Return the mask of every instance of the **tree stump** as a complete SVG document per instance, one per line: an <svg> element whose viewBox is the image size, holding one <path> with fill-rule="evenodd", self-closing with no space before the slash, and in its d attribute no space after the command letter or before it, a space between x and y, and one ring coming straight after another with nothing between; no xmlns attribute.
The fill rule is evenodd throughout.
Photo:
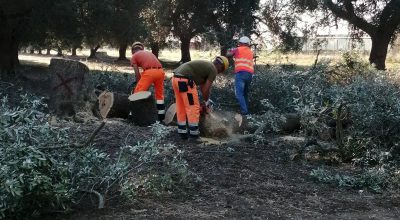
<svg viewBox="0 0 400 220"><path fill-rule="evenodd" d="M152 95L151 92L145 91L144 92L140 92L130 95L128 99L129 99L130 103L130 120L134 122L136 124L140 126L148 126L155 123L156 122L158 117L157 113L157 109L156 105L155 100Z"/></svg>
<svg viewBox="0 0 400 220"><path fill-rule="evenodd" d="M232 112L218 111L213 111L208 114L201 115L199 125L200 135L205 137L216 138L225 138L229 137L234 134L244 130L245 125L245 121L241 115Z"/></svg>
<svg viewBox="0 0 400 220"><path fill-rule="evenodd" d="M107 91L105 91L99 95L99 103L100 115L101 115L103 119L108 118L121 118L126 119L128 118L130 109L128 95L124 94L120 94Z"/></svg>
<svg viewBox="0 0 400 220"><path fill-rule="evenodd" d="M241 115L232 112L218 111L213 111L208 114L201 114L199 125L200 135L204 137L215 138L225 138L229 137L234 134L243 132L247 127L247 122ZM171 124L176 118L176 104L174 103L168 108L164 122L166 125Z"/></svg>
<svg viewBox="0 0 400 220"><path fill-rule="evenodd" d="M99 95L99 105L100 113L103 118L120 118L127 119L131 121L135 124L139 126L148 126L156 122L157 118L157 111L155 102L153 97L150 92L146 91L133 94L129 96L125 94L116 93L105 91Z"/></svg>
<svg viewBox="0 0 400 220"><path fill-rule="evenodd" d="M50 94L49 107L56 115L63 116L72 116L79 112L88 112L93 113L93 107L96 102L96 97L94 93L94 89L91 84L86 82L87 74L90 72L87 66L77 61L64 59L51 59L49 68L50 76L50 87L51 91Z"/></svg>
<svg viewBox="0 0 400 220"><path fill-rule="evenodd" d="M285 119L280 122L279 126L283 133L288 134L292 133L295 131L300 129L301 127L300 119L301 121L300 115L299 115L295 113L287 113L289 114L285 114L284 117Z"/></svg>

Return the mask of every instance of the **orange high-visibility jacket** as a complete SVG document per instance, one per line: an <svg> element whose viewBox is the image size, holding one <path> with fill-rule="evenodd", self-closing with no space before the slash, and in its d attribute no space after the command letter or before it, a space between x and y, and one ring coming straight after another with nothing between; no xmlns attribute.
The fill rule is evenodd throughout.
<svg viewBox="0 0 400 220"><path fill-rule="evenodd" d="M239 47L238 47L234 57L235 59L235 73L242 71L245 71L250 73L254 73L253 54L252 50L249 47L245 46L241 46Z"/></svg>

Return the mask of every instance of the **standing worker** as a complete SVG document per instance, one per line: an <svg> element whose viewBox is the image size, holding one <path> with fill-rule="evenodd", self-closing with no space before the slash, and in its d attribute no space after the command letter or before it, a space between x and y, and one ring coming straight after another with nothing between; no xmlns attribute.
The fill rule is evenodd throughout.
<svg viewBox="0 0 400 220"><path fill-rule="evenodd" d="M248 100L248 95L249 89L252 79L254 72L253 53L250 47L250 39L245 36L239 39L239 43L238 47L231 50L227 53L227 57L233 57L235 61L235 94L238 101L240 105L240 110L242 115L246 115L249 113L248 108L249 103Z"/></svg>
<svg viewBox="0 0 400 220"><path fill-rule="evenodd" d="M192 61L183 64L174 71L174 75L172 79L172 83L176 101L177 112L178 132L184 140L188 138L187 121L189 126L189 136L195 139L199 137L199 121L201 112L206 113L208 112L209 100L211 85L216 78L217 74L224 72L229 66L229 62L227 58L223 56L219 56L212 62L200 60ZM203 101L200 104L197 87L199 85Z"/></svg>
<svg viewBox="0 0 400 220"><path fill-rule="evenodd" d="M161 64L154 54L150 52L144 50L144 45L139 42L135 42L132 46L132 51L131 66L134 68L137 86L132 92L133 93L144 91L148 91L149 87L154 83L155 91L155 95L158 113L158 120L163 121L165 117L164 91L164 85L165 73L163 69ZM143 71L140 75L139 67L143 68Z"/></svg>

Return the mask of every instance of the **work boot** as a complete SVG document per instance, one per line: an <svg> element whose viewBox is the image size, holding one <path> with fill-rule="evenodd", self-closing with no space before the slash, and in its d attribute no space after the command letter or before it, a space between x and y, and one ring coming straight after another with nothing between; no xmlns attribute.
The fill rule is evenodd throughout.
<svg viewBox="0 0 400 220"><path fill-rule="evenodd" d="M179 133L179 137L183 140L187 140L188 138L188 134L185 134Z"/></svg>
<svg viewBox="0 0 400 220"><path fill-rule="evenodd" d="M165 118L165 114L158 114L158 121L163 122Z"/></svg>
<svg viewBox="0 0 400 220"><path fill-rule="evenodd" d="M203 144L203 142L202 142L200 137L198 136L200 135L189 135L190 141L191 142L198 145L201 144Z"/></svg>

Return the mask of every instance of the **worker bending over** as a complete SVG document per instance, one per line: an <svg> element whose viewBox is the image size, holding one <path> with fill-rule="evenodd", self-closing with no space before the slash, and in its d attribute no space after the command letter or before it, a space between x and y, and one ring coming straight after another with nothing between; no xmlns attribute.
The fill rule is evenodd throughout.
<svg viewBox="0 0 400 220"><path fill-rule="evenodd" d="M212 62L200 60L192 61L183 64L174 71L174 75L172 79L172 83L176 101L177 112L178 132L183 139L187 139L188 136L195 139L199 137L199 120L201 111L207 114L211 85L216 78L217 74L224 72L229 66L229 62L227 58L223 56L219 56ZM203 100L200 104L197 87L199 86ZM189 133L187 127L187 123L189 128Z"/></svg>
<svg viewBox="0 0 400 220"><path fill-rule="evenodd" d="M158 113L158 120L163 121L165 117L164 91L164 85L165 73L160 62L153 53L144 50L144 45L139 42L135 42L132 46L132 52L131 65L134 69L137 84L135 89L131 93L135 93L143 91L148 91L149 87L154 83L156 101ZM144 71L140 74L139 67Z"/></svg>

